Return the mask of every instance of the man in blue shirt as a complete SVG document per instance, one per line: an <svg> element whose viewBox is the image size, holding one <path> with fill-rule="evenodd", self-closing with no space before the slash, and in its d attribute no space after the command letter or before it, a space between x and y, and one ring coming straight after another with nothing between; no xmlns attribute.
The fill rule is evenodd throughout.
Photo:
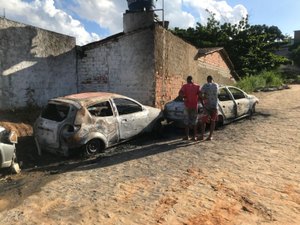
<svg viewBox="0 0 300 225"><path fill-rule="evenodd" d="M208 138L205 140L212 140L212 138L213 132L215 128L215 124L218 118L218 102L219 86L218 84L213 82L213 80L212 76L208 76L207 79L207 83L202 86L201 91L202 98L202 102L204 109L204 110L201 121L201 137L202 141L204 138L204 134L206 126L207 125L205 124L210 122L210 132Z"/></svg>

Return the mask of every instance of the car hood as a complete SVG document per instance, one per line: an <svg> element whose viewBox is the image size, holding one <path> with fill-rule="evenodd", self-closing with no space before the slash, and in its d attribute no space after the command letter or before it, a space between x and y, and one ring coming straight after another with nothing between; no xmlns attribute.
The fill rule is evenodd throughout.
<svg viewBox="0 0 300 225"><path fill-rule="evenodd" d="M182 101L173 101L166 103L164 109L164 116L167 120L168 121L176 121L180 123L184 122L183 121L183 117L184 107L184 102Z"/></svg>
<svg viewBox="0 0 300 225"><path fill-rule="evenodd" d="M182 101L172 101L165 104L165 110L178 111L183 111L184 109L184 102Z"/></svg>
<svg viewBox="0 0 300 225"><path fill-rule="evenodd" d="M164 112L165 111L182 111L183 113L185 106L183 101L182 101L172 101L165 104ZM199 111L202 107L202 105L199 101L198 103L198 109Z"/></svg>

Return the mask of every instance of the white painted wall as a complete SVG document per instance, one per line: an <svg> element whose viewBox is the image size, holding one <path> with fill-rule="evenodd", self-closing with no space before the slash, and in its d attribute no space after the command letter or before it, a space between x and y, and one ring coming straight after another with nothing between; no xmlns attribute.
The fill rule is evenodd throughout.
<svg viewBox="0 0 300 225"><path fill-rule="evenodd" d="M122 33L118 36L91 44L83 47L84 57L78 60L79 91L105 91L119 93L133 98L144 104L154 105L154 81L154 72L154 54L153 50L154 46L154 37L152 29L148 28L127 34Z"/></svg>
<svg viewBox="0 0 300 225"><path fill-rule="evenodd" d="M37 105L42 106L51 98L77 92L76 58L75 45L75 38L45 30L8 20L4 18L0 18L0 109L3 110L24 107L30 105Z"/></svg>

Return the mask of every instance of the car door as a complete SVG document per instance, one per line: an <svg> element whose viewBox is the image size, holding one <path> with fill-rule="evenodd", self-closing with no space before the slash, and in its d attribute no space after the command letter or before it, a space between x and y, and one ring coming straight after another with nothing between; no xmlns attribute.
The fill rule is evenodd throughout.
<svg viewBox="0 0 300 225"><path fill-rule="evenodd" d="M236 105L232 97L228 91L225 87L221 87L219 91L218 97L219 101L219 109L225 118L227 120L228 120L232 119L236 117Z"/></svg>
<svg viewBox="0 0 300 225"><path fill-rule="evenodd" d="M92 123L95 127L94 128L94 132L100 133L104 136L105 136L109 145L117 143L119 140L119 134L118 123L116 115L114 115L111 105L109 101L104 100L104 101L97 102L96 104L90 105L87 109L91 115L92 119Z"/></svg>
<svg viewBox="0 0 300 225"><path fill-rule="evenodd" d="M248 113L250 105L249 101L246 94L241 90L237 88L233 87L228 87L228 88L232 95L235 101L237 109L237 117L240 117Z"/></svg>
<svg viewBox="0 0 300 225"><path fill-rule="evenodd" d="M0 168L5 167L9 167L11 165L14 153L15 153L15 146L11 144L7 144L3 143L0 142Z"/></svg>
<svg viewBox="0 0 300 225"><path fill-rule="evenodd" d="M72 124L74 117L67 116L70 114L75 113L75 111L72 105L60 102L50 101L47 105L45 109L43 110L41 115L35 124L35 136L40 143L48 146L54 148L60 148L60 135L61 131L65 124Z"/></svg>
<svg viewBox="0 0 300 225"><path fill-rule="evenodd" d="M118 118L117 118L119 126L120 139L123 140L130 138L140 133L144 130L148 123L148 110L140 104L130 99L124 98L114 98L113 101L117 109L118 113Z"/></svg>

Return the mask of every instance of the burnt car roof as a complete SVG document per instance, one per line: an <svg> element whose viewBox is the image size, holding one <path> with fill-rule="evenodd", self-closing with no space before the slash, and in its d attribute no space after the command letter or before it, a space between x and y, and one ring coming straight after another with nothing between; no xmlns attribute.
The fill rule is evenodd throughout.
<svg viewBox="0 0 300 225"><path fill-rule="evenodd" d="M100 99L105 99L113 97L122 97L124 96L115 93L103 92L86 92L84 93L80 93L69 95L63 97L61 98L74 99L83 100L83 101L87 99L95 98Z"/></svg>
<svg viewBox="0 0 300 225"><path fill-rule="evenodd" d="M115 93L103 92L86 92L82 93L79 93L55 98L50 100L50 102L62 102L72 104L76 106L77 108L81 108L81 106L86 106L94 103L100 100L107 100L111 98L119 98L117 97L127 98L127 97Z"/></svg>

